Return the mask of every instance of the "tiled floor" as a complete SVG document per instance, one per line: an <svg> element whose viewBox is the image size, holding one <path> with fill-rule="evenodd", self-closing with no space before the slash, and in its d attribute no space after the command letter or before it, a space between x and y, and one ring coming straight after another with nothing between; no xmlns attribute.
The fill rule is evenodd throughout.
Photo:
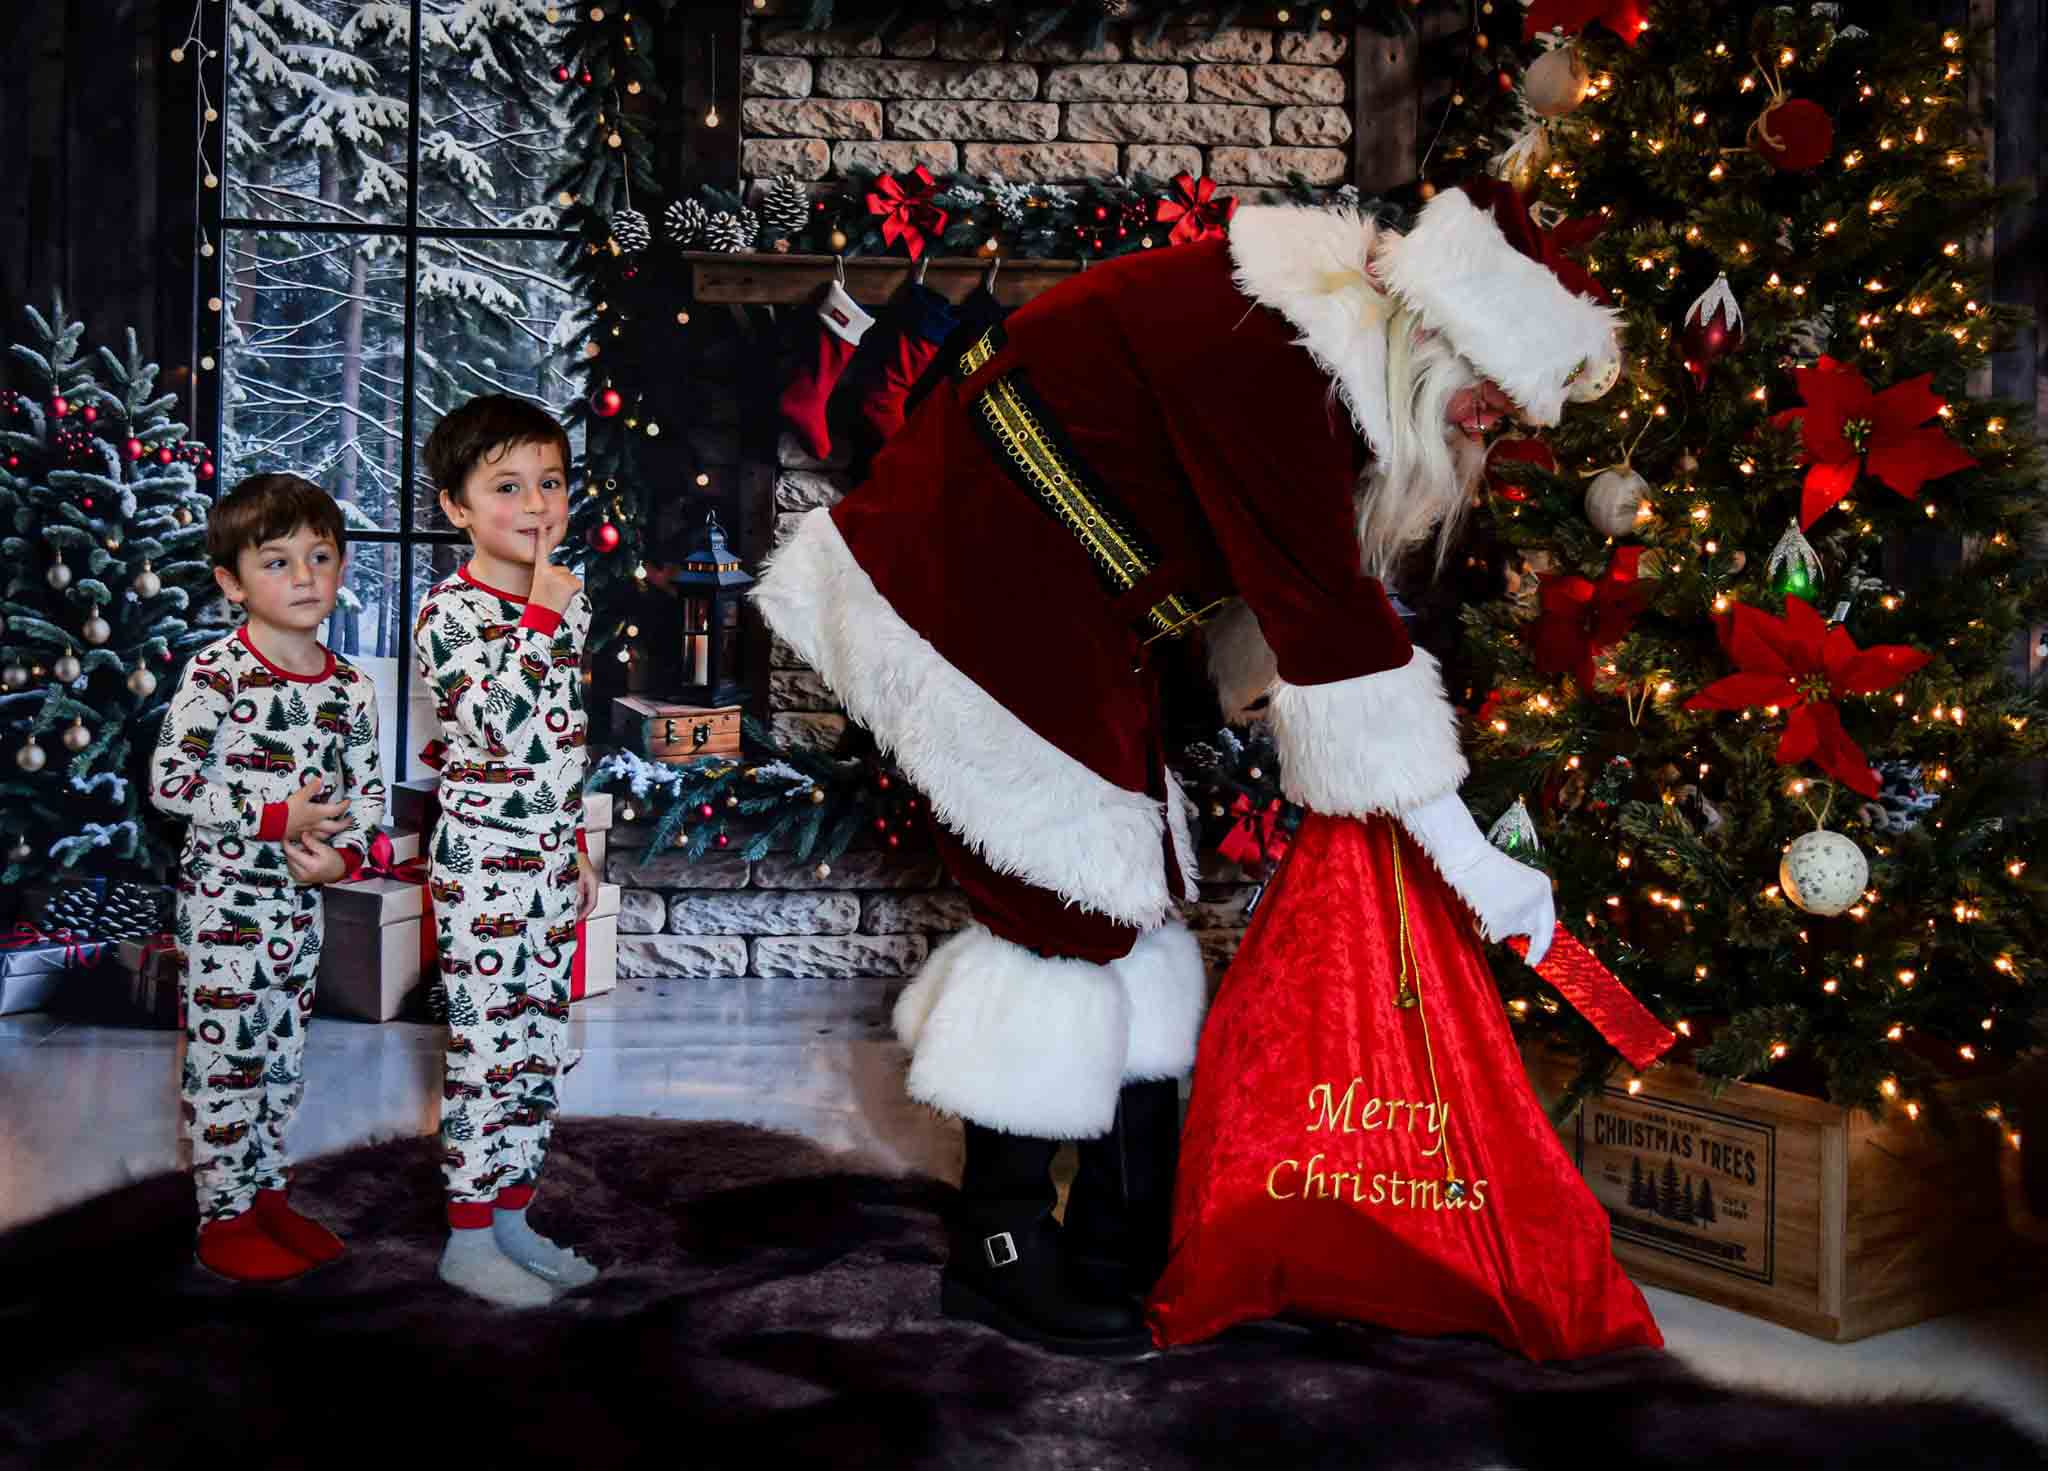
<svg viewBox="0 0 2048 1471"><path fill-rule="evenodd" d="M570 1039L584 1057L563 1088L567 1112L686 1119L735 1119L801 1133L874 1168L954 1176L959 1166L958 1132L903 1097L901 1051L887 1032L888 982L824 981L626 982L615 995L577 1004ZM177 1163L173 1037L170 1033L93 1027L29 1015L0 1018L0 1229ZM1651 1289L1647 1294L1672 1350L1714 1377L1851 1397L1902 1389L1938 1390L1992 1401L2048 1436L2048 1302L2035 1300L1944 1318L1853 1344L1831 1345L1677 1294ZM357 1024L321 1018L308 1034L308 1104L294 1133L293 1146L302 1158L374 1138L430 1132L437 1118L441 1034L426 1026Z"/></svg>

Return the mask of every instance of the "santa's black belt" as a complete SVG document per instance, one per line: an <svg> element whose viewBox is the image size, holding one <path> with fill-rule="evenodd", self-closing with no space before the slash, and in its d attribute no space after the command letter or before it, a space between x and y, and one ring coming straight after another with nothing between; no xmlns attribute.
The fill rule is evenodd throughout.
<svg viewBox="0 0 2048 1471"><path fill-rule="evenodd" d="M999 466L1081 544L1096 575L1121 616L1147 633L1146 643L1185 635L1223 604L1221 598L1204 606L1174 588L1182 580L1114 499L1077 451L1009 354L1001 325L996 325L961 355L953 370L968 417Z"/></svg>

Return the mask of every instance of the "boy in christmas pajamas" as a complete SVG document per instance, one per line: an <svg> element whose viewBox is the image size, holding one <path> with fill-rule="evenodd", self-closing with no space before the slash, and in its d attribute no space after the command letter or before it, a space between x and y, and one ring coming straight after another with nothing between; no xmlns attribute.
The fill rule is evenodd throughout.
<svg viewBox="0 0 2048 1471"><path fill-rule="evenodd" d="M450 1022L440 1131L451 1237L439 1270L443 1280L503 1306L538 1306L598 1275L590 1263L532 1230L525 1214L545 1164L555 1111L578 920L596 903L597 877L585 855L579 822L586 736L580 665L591 614L577 577L548 561L566 531L568 445L561 427L543 408L512 397L491 395L472 400L440 421L424 450L445 514L472 539L472 560L430 591L418 617L414 643L421 673L436 697L445 752L430 880Z"/></svg>
<svg viewBox="0 0 2048 1471"><path fill-rule="evenodd" d="M344 556L343 518L325 490L293 475L261 475L244 481L212 510L206 535L217 583L247 614L243 627L199 651L185 668L160 736L151 778L154 805L191 823L181 862L176 937L187 959L182 989L188 1041L181 1081L181 1115L190 1138L201 1219L197 1255L209 1270L238 1281L282 1281L343 1253L338 1237L290 1208L285 1137L303 1096L304 1031L312 1008L322 937L321 885L357 871L386 799L378 758L375 691L368 678L319 644L316 631L334 607Z"/></svg>

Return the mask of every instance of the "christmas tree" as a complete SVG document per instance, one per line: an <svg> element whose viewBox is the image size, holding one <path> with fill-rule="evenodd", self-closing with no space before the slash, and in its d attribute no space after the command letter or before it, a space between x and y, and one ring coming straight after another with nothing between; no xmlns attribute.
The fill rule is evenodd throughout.
<svg viewBox="0 0 2048 1471"><path fill-rule="evenodd" d="M1521 89L1471 88L1443 184L1484 156L1528 194L1552 259L1579 262L1623 314L1627 364L1617 388L1539 435L1494 446L1483 515L1513 591L1465 611L1471 806L1489 824L1525 799L1534 828L1503 822L1502 843L1554 873L1561 918L1697 1049L1687 1060L1709 1075L1807 1087L1848 1106L1921 1112L1942 1077L1991 1076L2035 1043L2043 933L2040 800L2014 777L2048 737L2038 700L2008 673L2021 634L2048 614L2048 582L2025 550L2039 514L2040 456L2021 407L1971 396L1971 380L2015 320L1989 300L1983 233L2003 203L1972 144L1967 37L1906 18L1838 24L1838 6L1538 6L1522 49L1488 47L1488 73ZM1519 964L1502 959L1502 986L1523 1029L1580 1051L1583 1087L1614 1061L1587 1026ZM1536 36L1554 15L1592 19L1576 36Z"/></svg>
<svg viewBox="0 0 2048 1471"><path fill-rule="evenodd" d="M163 871L172 857L167 830L147 819L147 763L179 658L223 631L197 622L213 591L203 532L214 468L209 452L171 417L176 396L153 394L157 368L143 358L131 330L124 358L84 351L82 324L70 321L59 301L49 318L28 309L31 338L12 347L16 391L0 395L0 687L0 720L13 761L0 785L5 847L0 883L15 884L48 877L86 862Z"/></svg>

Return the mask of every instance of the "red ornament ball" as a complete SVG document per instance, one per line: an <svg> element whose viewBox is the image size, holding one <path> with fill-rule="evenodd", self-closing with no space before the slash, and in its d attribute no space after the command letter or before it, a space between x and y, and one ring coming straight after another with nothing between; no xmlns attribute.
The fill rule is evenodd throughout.
<svg viewBox="0 0 2048 1471"><path fill-rule="evenodd" d="M93 497L89 496L82 497L82 508L89 511L93 509L95 503Z"/></svg>
<svg viewBox="0 0 2048 1471"><path fill-rule="evenodd" d="M886 791L892 787L892 779L887 773L879 775L876 779L876 785L879 790Z"/></svg>
<svg viewBox="0 0 2048 1471"><path fill-rule="evenodd" d="M593 548L602 553L608 553L616 550L620 543L621 537L618 526L606 520L590 530L588 534L588 541Z"/></svg>
<svg viewBox="0 0 2048 1471"><path fill-rule="evenodd" d="M710 803L700 804L699 812L700 817L708 819L714 815L715 809Z"/></svg>
<svg viewBox="0 0 2048 1471"><path fill-rule="evenodd" d="M1101 205L1096 205L1093 211L1094 218L1099 221L1106 221L1108 215L1108 211L1106 207Z"/></svg>
<svg viewBox="0 0 2048 1471"><path fill-rule="evenodd" d="M60 395L51 399L51 410L54 417L61 418L67 417L70 411L70 406L67 400Z"/></svg>
<svg viewBox="0 0 2048 1471"><path fill-rule="evenodd" d="M617 416L623 409L623 397L616 389L607 387L594 396L591 402L592 410L601 417L609 418Z"/></svg>
<svg viewBox="0 0 2048 1471"><path fill-rule="evenodd" d="M158 449L156 457L161 464L168 465L173 463L176 457L172 447L164 446Z"/></svg>
<svg viewBox="0 0 2048 1471"><path fill-rule="evenodd" d="M874 829L879 833L883 833L887 832L889 826L888 819L881 817L877 817L874 821Z"/></svg>
<svg viewBox="0 0 2048 1471"><path fill-rule="evenodd" d="M889 833L886 838L886 846L891 849L896 849L900 847L900 839L898 835L894 833Z"/></svg>
<svg viewBox="0 0 2048 1471"><path fill-rule="evenodd" d="M215 475L215 465L210 461L204 461L199 465L197 473L199 480L210 480Z"/></svg>
<svg viewBox="0 0 2048 1471"><path fill-rule="evenodd" d="M1750 146L1780 171L1796 173L1813 169L1829 157L1833 143L1833 124L1824 109L1809 100L1795 98L1769 107L1749 129Z"/></svg>
<svg viewBox="0 0 2048 1471"><path fill-rule="evenodd" d="M6 458L6 467L10 469L18 468L20 461L18 456L10 454Z"/></svg>
<svg viewBox="0 0 2048 1471"><path fill-rule="evenodd" d="M565 83L569 81L571 74L570 69L565 65L558 65L554 70L554 78L561 83Z"/></svg>
<svg viewBox="0 0 2048 1471"><path fill-rule="evenodd" d="M84 422L90 424L96 422L98 415L98 410L94 406L88 405L81 409L80 416Z"/></svg>
<svg viewBox="0 0 2048 1471"><path fill-rule="evenodd" d="M125 450L127 458L132 461L140 459L146 451L146 447L139 439L131 438L126 441Z"/></svg>
<svg viewBox="0 0 2048 1471"><path fill-rule="evenodd" d="M1721 313L1714 313L1711 320L1704 321L1697 317L1685 323L1680 340L1683 363L1699 391L1705 392L1711 368L1717 361L1742 347L1743 329L1738 325L1731 328Z"/></svg>
<svg viewBox="0 0 2048 1471"><path fill-rule="evenodd" d="M730 838L726 833L721 832L715 836L715 846L721 849L727 848L730 844Z"/></svg>
<svg viewBox="0 0 2048 1471"><path fill-rule="evenodd" d="M1496 72L1496 83L1500 90L1505 93L1513 92L1515 86L1515 81L1513 77L1506 69Z"/></svg>
<svg viewBox="0 0 2048 1471"><path fill-rule="evenodd" d="M593 76L588 70L584 70L579 75L579 80L581 84L587 86L591 84L593 80Z"/></svg>

